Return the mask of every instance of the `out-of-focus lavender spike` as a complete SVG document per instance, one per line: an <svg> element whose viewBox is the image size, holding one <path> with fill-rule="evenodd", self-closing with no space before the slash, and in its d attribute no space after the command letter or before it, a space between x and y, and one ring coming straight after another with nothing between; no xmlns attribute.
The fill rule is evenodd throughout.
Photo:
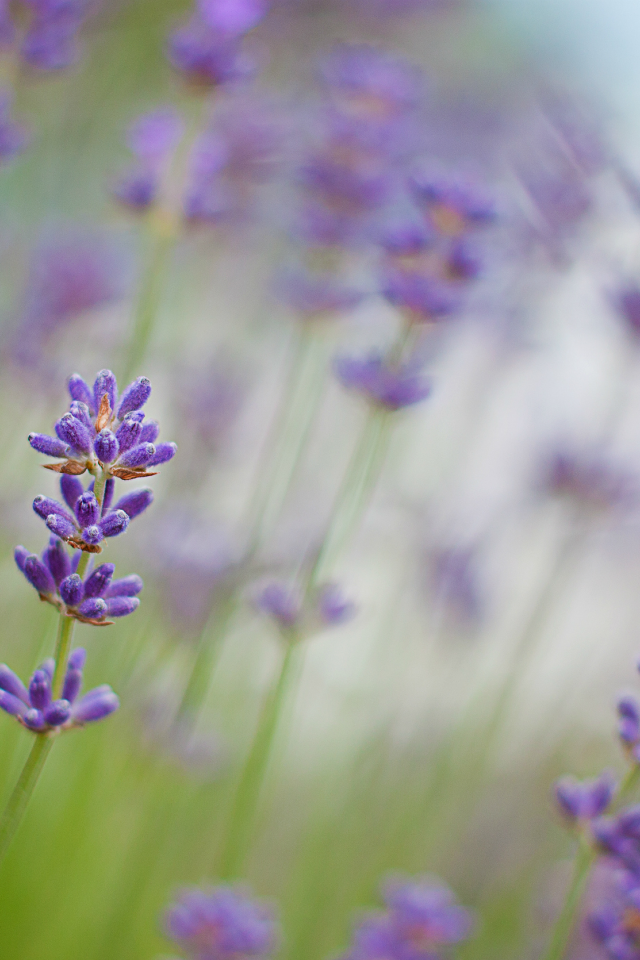
<svg viewBox="0 0 640 960"><path fill-rule="evenodd" d="M29 703L27 688L25 686L16 674L5 664L0 664L0 690L5 691L20 700L25 704Z"/></svg>
<svg viewBox="0 0 640 960"><path fill-rule="evenodd" d="M98 694L97 690L87 694L73 705L71 715L73 722L79 724L101 720L117 710L120 704L118 696L108 687Z"/></svg>
<svg viewBox="0 0 640 960"><path fill-rule="evenodd" d="M93 392L83 378L78 374L74 374L69 378L68 385L69 392L73 400L79 401L85 403L92 415L97 414Z"/></svg>
<svg viewBox="0 0 640 960"><path fill-rule="evenodd" d="M24 573L24 568L26 559L31 556L31 552L24 547L20 545L14 549L14 558L19 569Z"/></svg>
<svg viewBox="0 0 640 960"><path fill-rule="evenodd" d="M64 540L66 540L76 535L77 531L75 524L65 516L57 514L49 514L45 520L47 528L54 534Z"/></svg>
<svg viewBox="0 0 640 960"><path fill-rule="evenodd" d="M256 596L255 602L258 609L274 618L284 628L292 628L300 617L302 610L302 600L296 590L285 584L274 582L265 585Z"/></svg>
<svg viewBox="0 0 640 960"><path fill-rule="evenodd" d="M71 572L71 565L70 558L61 540L52 538L49 544L45 549L43 556L43 560L48 567L55 581L58 586Z"/></svg>
<svg viewBox="0 0 640 960"><path fill-rule="evenodd" d="M32 585L40 594L47 595L55 593L55 583L51 574L48 569L36 555L32 555L26 558L24 568L24 575Z"/></svg>
<svg viewBox="0 0 640 960"><path fill-rule="evenodd" d="M125 597L133 597L140 593L144 585L142 580L137 574L133 574L117 580L112 580L107 589L105 596L106 598Z"/></svg>
<svg viewBox="0 0 640 960"><path fill-rule="evenodd" d="M97 568L86 580L84 586L84 592L86 598L100 597L104 596L113 576L115 569L115 565L111 563L104 563Z"/></svg>
<svg viewBox="0 0 640 960"><path fill-rule="evenodd" d="M93 389L93 399L95 410L99 410L102 399L105 394L108 398L109 404L111 411L114 411L117 403L117 383L114 375L109 369L103 369L97 375Z"/></svg>
<svg viewBox="0 0 640 960"><path fill-rule="evenodd" d="M122 596L107 597L107 616L112 617L121 617L126 616L134 612L138 607L140 603L138 597Z"/></svg>
<svg viewBox="0 0 640 960"><path fill-rule="evenodd" d="M73 573L60 583L59 590L60 596L67 606L72 607L78 606L84 598L84 586L81 578L77 573Z"/></svg>
<svg viewBox="0 0 640 960"><path fill-rule="evenodd" d="M148 465L156 453L156 447L152 444L138 444L127 451L119 458L119 465L132 469L136 469Z"/></svg>
<svg viewBox="0 0 640 960"><path fill-rule="evenodd" d="M114 508L116 510L122 510L132 519L138 516L152 504L153 500L153 491L149 488L143 488L126 494L117 501Z"/></svg>
<svg viewBox="0 0 640 960"><path fill-rule="evenodd" d="M45 455L55 457L68 457L71 452L71 446L59 438L37 433L29 433L28 440L33 449Z"/></svg>
<svg viewBox="0 0 640 960"><path fill-rule="evenodd" d="M146 462L146 466L157 466L171 460L175 455L177 451L177 444L173 442L161 443L155 446L155 451L148 461Z"/></svg>
<svg viewBox="0 0 640 960"><path fill-rule="evenodd" d="M435 322L450 316L459 308L461 301L459 292L451 284L429 275L420 273L409 273L402 271L389 271L385 277L382 291L387 300L395 306L404 311L415 321L424 322Z"/></svg>
<svg viewBox="0 0 640 960"><path fill-rule="evenodd" d="M26 705L17 697L1 688L0 690L0 709L13 716L23 716L27 711Z"/></svg>
<svg viewBox="0 0 640 960"><path fill-rule="evenodd" d="M114 433L110 430L105 428L96 436L93 442L93 449L99 461L105 464L109 464L113 462L117 459L119 452L119 446L118 441Z"/></svg>
<svg viewBox="0 0 640 960"><path fill-rule="evenodd" d="M336 626L346 622L354 617L357 609L355 603L346 597L341 587L335 583L327 583L320 588L317 599L317 607L319 616L322 622L329 626Z"/></svg>
<svg viewBox="0 0 640 960"><path fill-rule="evenodd" d="M55 429L57 436L74 450L87 454L91 453L92 438L91 433L84 424L70 413L66 413L55 425Z"/></svg>
<svg viewBox="0 0 640 960"><path fill-rule="evenodd" d="M119 509L111 512L101 519L98 524L99 529L104 537L111 537L119 535L127 529L130 519L128 515L125 511Z"/></svg>
<svg viewBox="0 0 640 960"><path fill-rule="evenodd" d="M82 671L86 661L86 653L85 649L80 647L73 650L68 659L68 669L70 669ZM64 698L68 699L70 698L66 697Z"/></svg>
<svg viewBox="0 0 640 960"><path fill-rule="evenodd" d="M157 421L153 420L145 420L142 425L142 429L138 439L142 443L155 443L156 440L159 434L159 425Z"/></svg>
<svg viewBox="0 0 640 960"><path fill-rule="evenodd" d="M128 386L122 396L118 410L118 419L122 420L126 414L139 410L148 401L151 391L151 384L147 377L140 377Z"/></svg>
<svg viewBox="0 0 640 960"><path fill-rule="evenodd" d="M138 418L132 414L124 418L115 435L119 446L120 453L123 454L138 444L142 430L142 424Z"/></svg>
<svg viewBox="0 0 640 960"><path fill-rule="evenodd" d="M371 401L391 410L398 410L426 399L431 394L431 385L428 379L418 372L410 364L399 367L392 367L386 364L381 356L376 354L365 358L355 358L339 357L334 364L335 371L342 384L361 393Z"/></svg>
<svg viewBox="0 0 640 960"><path fill-rule="evenodd" d="M107 609L107 604L102 598L94 597L83 601L78 608L80 615L89 619L100 619L105 616Z"/></svg>
<svg viewBox="0 0 640 960"><path fill-rule="evenodd" d="M228 38L213 30L200 17L194 16L188 24L174 32L170 37L168 43L168 58L173 67L185 75L187 80L200 86L217 87L248 78L254 70L254 63L243 54L238 37Z"/></svg>
<svg viewBox="0 0 640 960"><path fill-rule="evenodd" d="M40 669L35 671L31 679L28 690L31 705L37 709L42 710L46 709L51 702L51 684L49 675L44 671Z"/></svg>
<svg viewBox="0 0 640 960"><path fill-rule="evenodd" d="M84 491L82 483L78 477L66 474L61 474L60 481L61 493L66 503L75 514L75 508L77 500L82 495Z"/></svg>
<svg viewBox="0 0 640 960"><path fill-rule="evenodd" d="M97 524L100 514L100 507L94 493L88 491L79 497L75 507L75 513L77 521L80 527L85 527Z"/></svg>

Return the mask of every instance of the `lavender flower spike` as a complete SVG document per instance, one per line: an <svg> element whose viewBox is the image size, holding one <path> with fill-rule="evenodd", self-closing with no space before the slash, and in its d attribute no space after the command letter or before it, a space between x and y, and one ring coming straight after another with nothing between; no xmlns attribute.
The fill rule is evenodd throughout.
<svg viewBox="0 0 640 960"><path fill-rule="evenodd" d="M50 666L48 661L33 673L27 690L17 676L6 665L0 665L0 708L16 718L22 725L37 733L48 734L56 730L67 730L91 721L102 719L117 709L119 705L118 698L107 685L91 691L78 701L77 697L82 683L82 671L85 659L85 651L79 647L69 657L62 690L63 695L60 699L52 700Z"/></svg>
<svg viewBox="0 0 640 960"><path fill-rule="evenodd" d="M345 387L353 389L362 394L371 402L390 410L397 410L424 400L431 392L430 382L413 367L407 364L397 367L387 364L380 355L375 354L363 359L341 357L336 360L334 366L337 377Z"/></svg>

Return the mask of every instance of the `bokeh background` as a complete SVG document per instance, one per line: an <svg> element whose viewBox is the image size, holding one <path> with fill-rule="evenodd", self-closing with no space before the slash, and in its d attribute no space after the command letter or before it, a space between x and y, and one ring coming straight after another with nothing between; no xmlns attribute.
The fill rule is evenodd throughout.
<svg viewBox="0 0 640 960"><path fill-rule="evenodd" d="M140 572L146 584L137 614L104 632L79 625L77 641L89 649L88 681L109 682L120 695L123 709L105 724L61 739L0 875L0 953L23 960L144 960L173 953L161 930L161 911L177 886L213 879L233 785L278 658L278 632L252 601L255 581L292 575L320 535L363 420L363 405L330 375L331 357L391 343L397 313L376 291L369 261L356 260L354 274L368 296L316 330L310 379L320 400L297 471L229 616L226 604L259 482L268 462L300 319L281 292L281 278L297 261L301 242L291 223L302 191L296 171L313 141L322 90L317 71L336 43L371 43L419 67L423 78L412 130L412 152L478 178L493 194L499 217L483 239L483 270L462 310L430 333L421 356L434 384L429 400L396 415L382 473L362 518L331 571L358 607L351 622L307 638L300 676L272 757L247 873L254 890L277 901L285 930L282 957L315 960L344 951L354 910L376 903L379 879L390 870L439 874L482 916L476 934L457 956L477 960L537 957L561 890L569 844L550 805L550 783L566 769L584 775L621 764L613 738L615 693L638 683L640 542L640 308L620 299L640 282L640 144L637 4L621 1L357 3L349 0L279 0L248 39L260 67L255 81L217 93L216 112L268 127L258 167L241 186L241 212L181 235L162 271L157 319L141 372L155 385L149 408L180 452L155 480L156 506L112 549L119 573ZM197 99L172 70L165 55L166 35L190 13L179 0L102 0L84 27L79 62L61 73L19 76L12 112L31 129L30 147L0 170L1 436L0 657L25 677L53 647L56 613L36 600L12 561L14 543L40 550L43 527L29 508L34 495L53 491L25 437L32 430L47 432L65 405L64 379L77 369L88 379L103 366L121 374L150 245L144 221L114 199L114 186L130 159L125 132L137 115L169 103L191 116ZM175 715L203 635L215 642L214 668L197 722L179 724ZM30 735L0 716L0 783L8 795L28 749Z"/></svg>

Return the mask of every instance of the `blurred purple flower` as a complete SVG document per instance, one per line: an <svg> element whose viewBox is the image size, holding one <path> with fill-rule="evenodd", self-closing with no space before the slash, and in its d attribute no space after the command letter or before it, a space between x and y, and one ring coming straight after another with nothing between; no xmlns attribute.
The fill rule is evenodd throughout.
<svg viewBox="0 0 640 960"><path fill-rule="evenodd" d="M496 219L497 209L495 199L478 180L458 173L429 165L411 175L409 184L416 201L424 206L431 220L439 232L445 235L458 236L471 228L490 224Z"/></svg>
<svg viewBox="0 0 640 960"><path fill-rule="evenodd" d="M344 44L335 48L322 66L322 75L327 88L333 98L338 102L341 111L347 110L355 115L377 123L403 114L416 104L422 87L421 76L419 69L374 47L363 44L357 45Z"/></svg>
<svg viewBox="0 0 640 960"><path fill-rule="evenodd" d="M176 902L169 907L165 915L165 928L168 936L184 949L191 960L236 960L271 956L277 948L280 938L280 930L273 908L262 901L256 900L247 887L237 885L187 889L180 894Z"/></svg>
<svg viewBox="0 0 640 960"><path fill-rule="evenodd" d="M397 410L419 402L427 398L431 392L431 382L410 364L399 366L391 366L380 354L373 354L366 358L339 357L335 363L335 372L342 385L364 395L368 400L389 410Z"/></svg>
<svg viewBox="0 0 640 960"><path fill-rule="evenodd" d="M610 771L605 771L595 779L580 781L571 776L564 776L557 781L554 787L555 800L561 813L571 822L583 820L591 820L603 814L608 808L614 796L617 785L614 777Z"/></svg>
<svg viewBox="0 0 640 960"><path fill-rule="evenodd" d="M268 7L268 0L198 0L198 8L203 19L212 29L231 36L242 35L257 25L264 16Z"/></svg>
<svg viewBox="0 0 640 960"><path fill-rule="evenodd" d="M205 22L201 15L195 14L187 24L174 32L170 37L168 43L168 57L172 66L183 74L188 81L198 86L217 87L233 83L247 78L253 73L254 65L242 50L241 38L220 33Z"/></svg>
<svg viewBox="0 0 640 960"><path fill-rule="evenodd" d="M357 306L365 298L365 293L341 281L333 272L317 272L301 266L296 269L291 269L280 277L277 286L277 292L281 300L289 306L297 315L306 320L311 320L349 311Z"/></svg>
<svg viewBox="0 0 640 960"><path fill-rule="evenodd" d="M114 194L122 202L134 209L141 210L147 209L156 200L164 167L183 136L184 123L179 113L171 107L158 109L142 115L131 124L127 133L127 143L137 161L119 177L114 187Z"/></svg>
<svg viewBox="0 0 640 960"><path fill-rule="evenodd" d="M569 497L584 506L601 509L610 507L630 505L638 498L638 480L631 472L612 462L596 451L577 452L558 450L548 455L542 469L543 485L551 494Z"/></svg>

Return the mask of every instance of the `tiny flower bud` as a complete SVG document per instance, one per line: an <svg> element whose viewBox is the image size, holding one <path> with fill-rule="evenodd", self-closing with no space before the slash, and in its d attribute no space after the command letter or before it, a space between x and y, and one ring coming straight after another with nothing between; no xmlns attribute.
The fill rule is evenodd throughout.
<svg viewBox="0 0 640 960"><path fill-rule="evenodd" d="M34 672L29 685L29 698L31 705L37 709L42 710L47 708L51 701L51 685L49 675L44 671L40 669Z"/></svg>
<svg viewBox="0 0 640 960"><path fill-rule="evenodd" d="M86 600L79 606L78 611L80 615L88 619L101 619L105 616L107 609L107 605L105 601L97 596Z"/></svg>
<svg viewBox="0 0 640 960"><path fill-rule="evenodd" d="M97 721L104 718L114 712L119 708L119 700L116 694L107 687L106 689L100 688L86 695L73 707L72 716L75 723L83 723Z"/></svg>
<svg viewBox="0 0 640 960"><path fill-rule="evenodd" d="M133 469L143 467L149 463L155 454L156 449L153 444L147 443L138 445L133 447L120 457L119 461L119 465Z"/></svg>
<svg viewBox="0 0 640 960"><path fill-rule="evenodd" d="M146 442L155 443L156 440L159 434L159 425L157 421L153 420L145 420L142 424L142 431L138 440L142 443Z"/></svg>
<svg viewBox="0 0 640 960"><path fill-rule="evenodd" d="M44 711L44 721L49 726L60 726L69 720L71 713L71 707L69 702L65 699L60 699L52 702L50 706Z"/></svg>
<svg viewBox="0 0 640 960"><path fill-rule="evenodd" d="M119 446L118 441L114 433L110 430L105 428L96 436L93 442L93 449L99 461L106 464L111 463L116 460L119 452Z"/></svg>
<svg viewBox="0 0 640 960"><path fill-rule="evenodd" d="M36 555L32 555L26 558L24 569L24 573L26 577L39 594L48 595L55 593L55 584L51 575L48 569Z"/></svg>
<svg viewBox="0 0 640 960"><path fill-rule="evenodd" d="M103 538L103 534L98 525L93 525L82 529L82 538L85 543L92 545L99 544Z"/></svg>
<svg viewBox="0 0 640 960"><path fill-rule="evenodd" d="M123 510L132 519L139 515L150 506L153 501L153 491L149 488L144 488L136 490L121 497L115 506L115 509Z"/></svg>
<svg viewBox="0 0 640 960"><path fill-rule="evenodd" d="M25 714L27 710L26 706L19 698L4 690L0 689L0 709L13 716L21 716Z"/></svg>
<svg viewBox="0 0 640 960"><path fill-rule="evenodd" d="M177 451L177 444L173 442L161 443L156 446L154 455L147 461L147 466L156 466L169 461L174 457Z"/></svg>
<svg viewBox="0 0 640 960"><path fill-rule="evenodd" d="M125 596L115 596L107 599L107 616L112 617L119 617L126 616L134 612L138 607L140 602L137 597Z"/></svg>
<svg viewBox="0 0 640 960"><path fill-rule="evenodd" d="M117 386L116 379L113 373L107 369L103 369L98 374L94 383L93 394L94 405L97 413L100 409L101 403L105 395L107 396L109 405L111 411L115 410L117 399Z"/></svg>
<svg viewBox="0 0 640 960"><path fill-rule="evenodd" d="M22 682L14 672L9 667L4 664L0 664L0 689L23 701L25 704L28 703L28 693L26 688Z"/></svg>
<svg viewBox="0 0 640 960"><path fill-rule="evenodd" d="M137 410L143 406L147 401L151 392L151 382L145 377L140 377L128 386L122 396L118 412L118 419L122 420L127 414Z"/></svg>
<svg viewBox="0 0 640 960"><path fill-rule="evenodd" d="M46 525L51 532L62 539L65 540L76 535L77 531L75 526L72 521L65 516L57 514L50 514L45 521Z"/></svg>
<svg viewBox="0 0 640 960"><path fill-rule="evenodd" d="M51 540L48 546L43 553L43 560L48 567L56 584L60 584L63 579L69 576L71 572L71 562L68 554L61 540L56 538Z"/></svg>
<svg viewBox="0 0 640 960"><path fill-rule="evenodd" d="M82 483L77 476L73 476L68 474L62 474L60 480L60 486L63 497L68 506L75 512L75 506L78 499L84 492Z"/></svg>
<svg viewBox="0 0 640 960"><path fill-rule="evenodd" d="M111 537L116 536L123 532L127 527L130 521L128 514L123 510L118 509L109 513L99 521L98 526L103 537Z"/></svg>
<svg viewBox="0 0 640 960"><path fill-rule="evenodd" d="M117 580L112 580L108 587L105 595L107 598L120 597L135 597L143 588L143 581L138 575L134 574Z"/></svg>
<svg viewBox="0 0 640 960"><path fill-rule="evenodd" d="M111 563L105 563L100 566L89 576L84 585L84 593L87 598L103 596L110 583L115 569L115 565Z"/></svg>
<svg viewBox="0 0 640 960"><path fill-rule="evenodd" d="M85 403L91 413L95 414L96 410L94 398L93 394L89 386L79 374L74 374L69 378L68 385L69 392L73 400Z"/></svg>
<svg viewBox="0 0 640 960"><path fill-rule="evenodd" d="M54 499L38 495L33 502L33 509L41 518L45 519L52 514L56 514L61 516L68 520L73 524L73 519L63 505Z"/></svg>
<svg viewBox="0 0 640 960"><path fill-rule="evenodd" d="M14 551L14 558L19 569L24 573L24 568L26 559L32 554L25 547L21 546L17 546Z"/></svg>
<svg viewBox="0 0 640 960"><path fill-rule="evenodd" d="M37 709L30 709L22 717L24 723L30 730L39 731L45 727L43 713Z"/></svg>
<svg viewBox="0 0 640 960"><path fill-rule="evenodd" d="M85 527L95 525L98 521L100 514L100 507L96 498L93 492L86 492L78 499L75 509L76 518L80 527Z"/></svg>
<svg viewBox="0 0 640 960"><path fill-rule="evenodd" d="M74 573L61 582L59 588L60 596L67 606L72 607L78 606L84 598L84 586L82 580L78 574Z"/></svg>
<svg viewBox="0 0 640 960"><path fill-rule="evenodd" d="M28 436L28 441L35 450L45 455L55 457L68 457L71 452L69 444L60 439L37 433L30 433Z"/></svg>
<svg viewBox="0 0 640 960"><path fill-rule="evenodd" d="M86 659L86 652L84 648L75 648L70 655L68 659L68 669L71 669L81 671L84 667ZM65 700L70 698L65 696Z"/></svg>
<svg viewBox="0 0 640 960"><path fill-rule="evenodd" d="M116 432L116 436L119 446L120 454L124 453L133 447L138 444L142 429L142 425L139 419L132 415L128 415L123 421Z"/></svg>
<svg viewBox="0 0 640 960"><path fill-rule="evenodd" d="M77 419L93 434L94 430L94 425L87 404L77 401L73 401L70 406L70 413Z"/></svg>
<svg viewBox="0 0 640 960"><path fill-rule="evenodd" d="M88 428L79 420L70 413L67 413L55 423L55 429L56 433L60 440L68 444L73 449L86 455L90 454L92 437Z"/></svg>

